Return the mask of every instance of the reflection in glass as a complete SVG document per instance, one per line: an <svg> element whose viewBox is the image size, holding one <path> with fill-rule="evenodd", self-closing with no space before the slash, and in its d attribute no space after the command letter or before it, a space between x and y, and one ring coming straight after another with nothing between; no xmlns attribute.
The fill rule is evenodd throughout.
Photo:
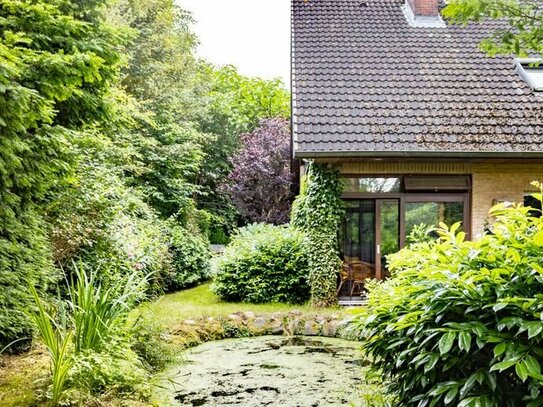
<svg viewBox="0 0 543 407"><path fill-rule="evenodd" d="M347 270L347 274L341 273L338 283L340 296L351 296L355 293L359 294L363 284L357 281L357 272L362 272L364 267L373 270L372 266L375 262L375 200L352 200L346 206L346 215L339 233L344 270Z"/></svg>
<svg viewBox="0 0 543 407"><path fill-rule="evenodd" d="M401 181L399 177L388 177L384 178L343 178L344 188L344 192L349 193L383 193L398 192L400 191Z"/></svg>
<svg viewBox="0 0 543 407"><path fill-rule="evenodd" d="M360 200L345 200L343 201L346 208L359 208L360 206Z"/></svg>
<svg viewBox="0 0 543 407"><path fill-rule="evenodd" d="M387 263L386 256L395 253L399 251L399 203L396 199L395 201L382 201L380 204L380 218L379 222L380 232L380 247L381 265L383 272L383 276L387 275Z"/></svg>
<svg viewBox="0 0 543 407"><path fill-rule="evenodd" d="M428 226L438 226L440 222L444 223L449 226L457 222L463 222L464 205L463 202L417 202L415 203L406 203L405 218L406 232L406 236L410 235L414 227L422 224Z"/></svg>
<svg viewBox="0 0 543 407"><path fill-rule="evenodd" d="M358 200L350 202L356 202L358 205L349 205L346 209L346 215L342 226L340 230L340 240L343 258L350 260L359 260L374 264L375 232L375 202L371 200Z"/></svg>

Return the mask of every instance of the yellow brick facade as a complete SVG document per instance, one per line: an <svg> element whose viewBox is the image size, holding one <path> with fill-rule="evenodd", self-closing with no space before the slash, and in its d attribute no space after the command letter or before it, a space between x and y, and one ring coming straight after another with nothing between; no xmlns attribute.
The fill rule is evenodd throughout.
<svg viewBox="0 0 543 407"><path fill-rule="evenodd" d="M471 204L471 232L472 238L477 239L483 232L487 219L488 211L496 201L523 202L524 194L534 191L534 187L530 185L531 181L536 180L543 181L543 162L524 160L511 161L507 162L501 161L480 161L474 162L396 162L373 161L345 162L336 161L337 168L344 174L384 175L406 175L429 174L439 175L444 174L471 175L472 179Z"/></svg>
<svg viewBox="0 0 543 407"><path fill-rule="evenodd" d="M472 197L471 201L472 233L473 238L477 239L483 231L488 217L488 212L494 203L503 201L512 202L523 202L525 193L534 192L534 187L529 184L535 180L543 180L543 164L535 168L528 169L521 166L516 168L516 171L500 166L493 167L475 168L472 177Z"/></svg>

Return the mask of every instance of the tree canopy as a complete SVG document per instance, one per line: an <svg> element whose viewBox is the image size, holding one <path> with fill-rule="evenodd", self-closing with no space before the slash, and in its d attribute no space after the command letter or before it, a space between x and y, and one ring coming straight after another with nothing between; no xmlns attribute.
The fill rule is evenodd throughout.
<svg viewBox="0 0 543 407"><path fill-rule="evenodd" d="M240 135L254 131L262 118L289 117L289 95L282 83L241 76L234 67L216 67L195 57L196 36L191 30L192 16L170 0L33 0L0 0L0 301L0 346L32 333L24 310L34 305L27 286L33 284L44 297L57 282L62 286L61 271L72 275L75 261L98 271L97 279L114 281L134 271L153 275L148 290L156 291L181 288L207 277L209 241L226 240L230 231L237 226L239 214L226 193L219 188L232 170L231 156L242 146Z"/></svg>
<svg viewBox="0 0 543 407"><path fill-rule="evenodd" d="M443 13L451 22L465 24L471 21L480 21L484 19L499 20L504 24L495 30L493 35L482 42L482 49L491 55L504 54L513 54L521 57L525 57L536 54L540 58L543 54L543 9L539 0L450 0Z"/></svg>
<svg viewBox="0 0 543 407"><path fill-rule="evenodd" d="M126 34L100 19L99 9L106 3L98 0L74 3L64 0L27 2L18 0L1 0L0 5L0 217L0 342L28 332L28 325L20 312L12 310L28 306L31 299L27 289L28 283L44 290L52 275L47 227L44 221L44 205L52 199L50 193L70 172L75 159L71 145L85 129L108 120L111 112L106 97L112 81L118 74L122 57L118 50L129 40Z"/></svg>
<svg viewBox="0 0 543 407"><path fill-rule="evenodd" d="M258 128L252 132L241 136L242 147L229 159L233 168L223 186L243 218L248 222L264 222L278 224L288 223L291 198L290 143L290 127L288 121L276 117L276 119L263 119Z"/></svg>

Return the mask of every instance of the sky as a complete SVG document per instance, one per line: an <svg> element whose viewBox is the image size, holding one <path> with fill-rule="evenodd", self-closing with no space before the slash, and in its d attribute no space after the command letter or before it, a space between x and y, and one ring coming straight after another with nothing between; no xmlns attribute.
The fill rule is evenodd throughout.
<svg viewBox="0 0 543 407"><path fill-rule="evenodd" d="M200 44L198 50L198 55L218 65L230 64L236 66L241 74L249 76L256 76L267 79L281 78L288 87L290 80L290 0L175 0L181 7L192 12L193 16L197 21L193 29L199 38Z"/></svg>

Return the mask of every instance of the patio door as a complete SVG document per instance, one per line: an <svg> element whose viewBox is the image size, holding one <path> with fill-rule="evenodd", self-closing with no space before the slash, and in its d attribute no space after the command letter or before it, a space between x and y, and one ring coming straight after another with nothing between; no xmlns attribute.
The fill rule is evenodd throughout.
<svg viewBox="0 0 543 407"><path fill-rule="evenodd" d="M362 261L375 265L375 200L350 200L346 202L346 215L342 226L340 232L341 252L345 261Z"/></svg>
<svg viewBox="0 0 543 407"><path fill-rule="evenodd" d="M340 240L343 259L346 264L360 262L371 265L374 271L372 277L379 279L385 278L387 274L386 256L396 252L400 249L400 199L363 199L346 201L346 216L340 231Z"/></svg>
<svg viewBox="0 0 543 407"><path fill-rule="evenodd" d="M375 177L367 176L345 175L343 179L344 189L342 197L346 206L346 216L340 231L340 249L344 263L339 278L342 282L348 279L356 281L353 275L363 269L364 275L381 280L389 275L387 256L396 252L417 237L410 234L416 229L423 230L422 226L434 227L442 222L450 226L459 221L469 240L470 233L471 179L470 175L414 175ZM345 294L342 288L340 295Z"/></svg>

